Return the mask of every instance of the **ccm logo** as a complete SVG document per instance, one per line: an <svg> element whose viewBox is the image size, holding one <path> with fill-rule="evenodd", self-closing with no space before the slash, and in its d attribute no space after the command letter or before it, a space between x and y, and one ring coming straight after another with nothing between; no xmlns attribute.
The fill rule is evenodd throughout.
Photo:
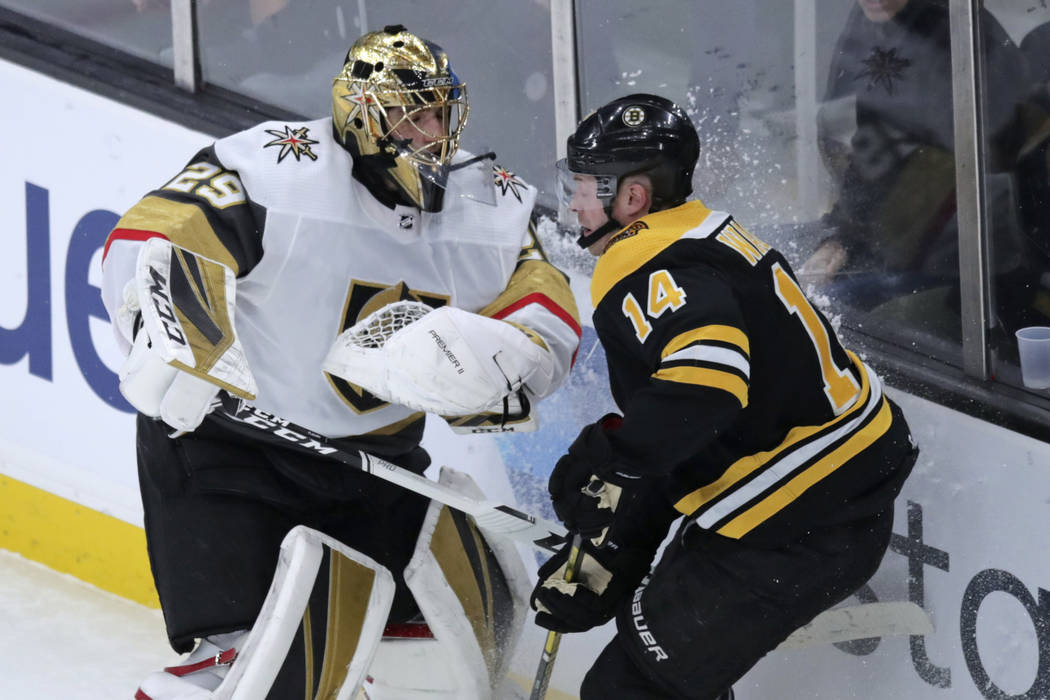
<svg viewBox="0 0 1050 700"><path fill-rule="evenodd" d="M187 342L175 316L171 300L167 293L167 279L151 265L148 270L152 281L149 288L151 301L158 314L167 337L176 343L185 346Z"/></svg>

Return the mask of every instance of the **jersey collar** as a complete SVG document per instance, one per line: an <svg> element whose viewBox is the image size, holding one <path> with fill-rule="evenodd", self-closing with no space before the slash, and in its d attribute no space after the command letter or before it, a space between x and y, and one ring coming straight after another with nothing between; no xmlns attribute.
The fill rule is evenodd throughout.
<svg viewBox="0 0 1050 700"><path fill-rule="evenodd" d="M595 309L611 288L622 279L640 268L662 251L686 234L698 230L704 230L724 220L727 215L721 212L713 212L697 199L674 208L655 212L633 222L614 236L596 264L591 282L592 305Z"/></svg>

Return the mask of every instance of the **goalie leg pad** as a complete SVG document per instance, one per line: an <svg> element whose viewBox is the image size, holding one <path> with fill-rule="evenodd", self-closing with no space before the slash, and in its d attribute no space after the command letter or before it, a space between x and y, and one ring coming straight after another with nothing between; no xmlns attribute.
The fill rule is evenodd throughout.
<svg viewBox="0 0 1050 700"><path fill-rule="evenodd" d="M349 700L356 697L384 629L394 595L394 582L389 570L330 537L300 525L290 531L283 542L279 562L269 594L236 662L212 696L212 700L255 700L268 697L320 697Z"/></svg>
<svg viewBox="0 0 1050 700"><path fill-rule="evenodd" d="M442 679L439 688L456 698L481 700L491 698L505 676L525 619L527 597L531 586L518 551L512 543L485 538L470 517L433 501L425 518L413 557L405 571L405 579L434 636L434 640L385 642L370 673L377 688L391 692L396 688L406 695L423 688L405 687L415 678L429 681L431 689L435 680ZM438 480L478 499L484 496L468 475L443 467ZM431 670L420 669L408 678L405 671L406 655L414 655ZM429 645L427 653L421 654L416 648Z"/></svg>

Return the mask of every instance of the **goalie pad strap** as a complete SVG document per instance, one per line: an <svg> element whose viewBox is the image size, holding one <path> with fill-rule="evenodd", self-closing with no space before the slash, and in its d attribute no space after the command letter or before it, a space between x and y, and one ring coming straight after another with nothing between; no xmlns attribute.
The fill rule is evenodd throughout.
<svg viewBox="0 0 1050 700"><path fill-rule="evenodd" d="M387 625L383 633L383 638L414 639L434 639L434 634L427 623L409 623L392 623Z"/></svg>
<svg viewBox="0 0 1050 700"><path fill-rule="evenodd" d="M222 665L231 665L238 655L237 649L232 648L222 651L214 656L196 663L165 667L164 671L170 674L181 677L204 669Z"/></svg>

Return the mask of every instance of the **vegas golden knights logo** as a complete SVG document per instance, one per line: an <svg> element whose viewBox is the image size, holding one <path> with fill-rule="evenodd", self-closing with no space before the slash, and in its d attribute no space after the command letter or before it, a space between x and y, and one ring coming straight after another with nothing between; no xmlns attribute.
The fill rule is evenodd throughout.
<svg viewBox="0 0 1050 700"><path fill-rule="evenodd" d="M447 305L450 299L449 295L442 295L409 289L404 281L391 286L387 286L358 280L351 280L338 333L342 332L370 314L393 302L409 300L422 302L434 308ZM385 407L388 403L378 398L355 384L325 372L326 376L338 395L358 414L366 413Z"/></svg>

